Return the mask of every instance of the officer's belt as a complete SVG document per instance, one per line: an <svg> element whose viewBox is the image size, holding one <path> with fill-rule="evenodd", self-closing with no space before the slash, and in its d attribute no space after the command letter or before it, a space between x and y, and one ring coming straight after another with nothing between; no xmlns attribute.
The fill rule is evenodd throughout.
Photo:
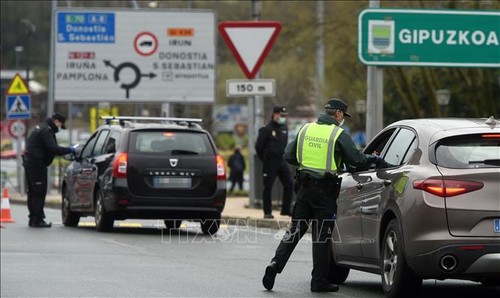
<svg viewBox="0 0 500 298"><path fill-rule="evenodd" d="M307 171L300 171L299 176L299 182L307 186L327 187L333 185L334 181L332 180L333 176L329 178L320 175L320 174Z"/></svg>

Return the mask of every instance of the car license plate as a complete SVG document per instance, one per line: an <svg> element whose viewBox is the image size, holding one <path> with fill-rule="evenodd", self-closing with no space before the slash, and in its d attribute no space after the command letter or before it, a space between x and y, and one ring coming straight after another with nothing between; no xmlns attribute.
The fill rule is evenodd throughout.
<svg viewBox="0 0 500 298"><path fill-rule="evenodd" d="M191 183L192 181L190 177L154 177L153 180L153 184L155 188L183 188L181 189L189 188L191 187Z"/></svg>
<svg viewBox="0 0 500 298"><path fill-rule="evenodd" d="M494 232L496 233L500 233L500 219L494 219Z"/></svg>

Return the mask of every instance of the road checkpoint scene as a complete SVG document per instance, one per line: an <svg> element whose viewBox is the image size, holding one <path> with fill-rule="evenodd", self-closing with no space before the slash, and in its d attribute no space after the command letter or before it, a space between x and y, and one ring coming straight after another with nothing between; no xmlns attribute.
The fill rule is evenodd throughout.
<svg viewBox="0 0 500 298"><path fill-rule="evenodd" d="M2 23L2 64L2 120L1 297L265 297L269 294L312 298L318 292L349 297L499 297L500 288L500 7L497 3L436 1L416 7L412 1L365 1L188 1L127 1L90 8L78 1L38 3L36 8L21 6L16 13L12 1L2 1ZM43 18L16 16L35 9L51 11ZM50 45L33 38L41 31L50 35ZM3 31L20 23L21 32ZM37 89L35 78L48 85Z"/></svg>

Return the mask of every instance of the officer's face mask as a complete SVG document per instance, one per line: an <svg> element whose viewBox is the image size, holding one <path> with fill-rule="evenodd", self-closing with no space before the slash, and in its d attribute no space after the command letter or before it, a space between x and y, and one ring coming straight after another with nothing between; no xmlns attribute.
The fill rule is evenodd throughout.
<svg viewBox="0 0 500 298"><path fill-rule="evenodd" d="M57 133L61 130L62 122L61 124L58 120L56 124L55 122L56 126L55 134L56 133Z"/></svg>
<svg viewBox="0 0 500 298"><path fill-rule="evenodd" d="M343 111L339 110L338 109L337 114L339 116L335 117L337 121L339 124L339 126L342 126L344 124L345 120L345 115ZM338 119L341 118L341 120Z"/></svg>
<svg viewBox="0 0 500 298"><path fill-rule="evenodd" d="M286 123L286 118L285 117L282 117L278 118L278 122L281 126L282 125Z"/></svg>

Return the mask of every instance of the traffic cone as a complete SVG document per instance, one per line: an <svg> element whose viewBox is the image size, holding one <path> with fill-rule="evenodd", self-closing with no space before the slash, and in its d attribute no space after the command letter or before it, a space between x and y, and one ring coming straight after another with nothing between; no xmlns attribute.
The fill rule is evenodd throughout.
<svg viewBox="0 0 500 298"><path fill-rule="evenodd" d="M12 220L11 214L7 187L4 187L3 195L1 203L0 222L4 223L5 222L15 222L13 218Z"/></svg>

